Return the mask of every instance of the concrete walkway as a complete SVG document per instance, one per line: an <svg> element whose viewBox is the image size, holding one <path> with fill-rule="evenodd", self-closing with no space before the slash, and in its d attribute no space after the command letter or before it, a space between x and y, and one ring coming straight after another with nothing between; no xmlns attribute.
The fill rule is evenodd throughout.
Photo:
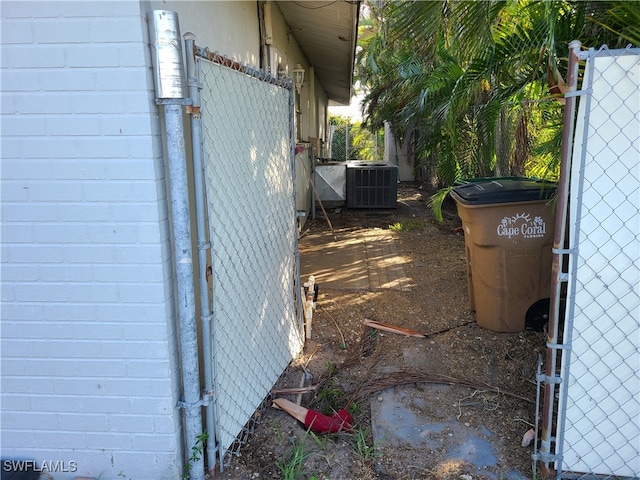
<svg viewBox="0 0 640 480"><path fill-rule="evenodd" d="M406 260L399 256L391 233L381 229L371 229L354 232L336 232L336 241L330 232L305 235L299 242L301 269L301 280L305 283L310 275L315 275L317 283L326 288L350 290L365 290L370 291L386 289L409 291L414 284L406 277L403 265Z"/></svg>

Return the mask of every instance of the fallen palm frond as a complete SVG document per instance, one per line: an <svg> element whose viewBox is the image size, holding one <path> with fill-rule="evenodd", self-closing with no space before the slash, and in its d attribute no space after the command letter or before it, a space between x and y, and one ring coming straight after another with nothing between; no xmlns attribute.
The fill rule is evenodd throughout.
<svg viewBox="0 0 640 480"><path fill-rule="evenodd" d="M310 407L319 403L323 388L327 385L338 372L345 368L350 367L359 363L363 357L371 356L374 352L376 343L378 338L377 332L373 329L369 328L364 328L359 343L339 365L333 365L322 375L318 379L315 385L314 396L309 403Z"/></svg>
<svg viewBox="0 0 640 480"><path fill-rule="evenodd" d="M515 398L533 404L535 400L510 392L483 382L475 381L470 381L440 374L429 373L418 370L412 371L404 370L400 370L396 372L384 374L377 377L365 380L358 389L356 394L358 398L365 398L373 394L391 387L410 384L421 383L443 384L445 385L458 386L491 392Z"/></svg>
<svg viewBox="0 0 640 480"><path fill-rule="evenodd" d="M330 317L339 333L342 341L340 345L341 348L344 349L346 348L346 341L344 335L335 319L331 314L329 311L322 311L322 313L325 313Z"/></svg>
<svg viewBox="0 0 640 480"><path fill-rule="evenodd" d="M368 328L364 328L360 340L357 346L342 363L341 367L345 368L356 364L361 361L362 358L371 356L374 352L378 337L377 333L374 329Z"/></svg>
<svg viewBox="0 0 640 480"><path fill-rule="evenodd" d="M315 391L317 389L317 385L312 385L314 386L300 387L289 388L281 389L274 389L270 391L271 395L294 395L307 393Z"/></svg>
<svg viewBox="0 0 640 480"><path fill-rule="evenodd" d="M373 394L391 387L410 384L425 383L459 386L476 390L480 390L510 397L529 403L534 404L534 400L502 389L480 381L471 381L457 378L446 375L426 372L419 370L399 370L393 373L375 374L375 361L368 371L363 382L359 385L354 393L347 402L347 406L354 402L367 398ZM364 357L372 354L378 337L373 324L381 324L366 319L364 324L370 328L364 328L360 341L357 346L341 364L332 366L326 373L319 378L315 385L305 388L305 393L309 391L314 393L314 397L309 403L309 407L319 402L318 395L327 384L340 370L356 364ZM429 334L423 334L402 328L397 332L393 326L382 324L393 329L394 333L408 334L404 330L408 331L411 336L420 336L425 338L445 332L474 322L466 322L461 325L456 326L440 331Z"/></svg>

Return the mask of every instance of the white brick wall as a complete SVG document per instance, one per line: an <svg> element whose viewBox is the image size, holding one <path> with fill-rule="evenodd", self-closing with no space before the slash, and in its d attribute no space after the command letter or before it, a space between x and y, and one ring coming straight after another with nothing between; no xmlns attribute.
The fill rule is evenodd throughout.
<svg viewBox="0 0 640 480"><path fill-rule="evenodd" d="M40 462L77 462L77 472L53 473L56 480L82 475L105 478L172 479L180 477L179 413L176 409L177 390L168 226L158 118L150 72L145 19L138 1L61 2L2 1L2 117L2 326L2 412L1 457L34 459Z"/></svg>

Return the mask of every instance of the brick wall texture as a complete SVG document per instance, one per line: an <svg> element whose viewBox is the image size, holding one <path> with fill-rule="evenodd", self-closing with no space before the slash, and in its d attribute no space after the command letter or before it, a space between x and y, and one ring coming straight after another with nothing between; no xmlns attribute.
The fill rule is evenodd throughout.
<svg viewBox="0 0 640 480"><path fill-rule="evenodd" d="M1 438L2 458L36 459L36 464L59 470L51 473L57 480L79 476L147 479L180 478L180 452L176 349L168 220L158 112L154 99L145 17L138 1L59 2L55 1L3 1L1 7L2 70L1 74L2 182L1 187L2 213Z"/></svg>

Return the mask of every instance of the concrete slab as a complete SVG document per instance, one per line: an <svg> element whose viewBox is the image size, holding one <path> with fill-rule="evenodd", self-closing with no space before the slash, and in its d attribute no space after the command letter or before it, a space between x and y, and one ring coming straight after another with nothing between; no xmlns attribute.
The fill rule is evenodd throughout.
<svg viewBox="0 0 640 480"><path fill-rule="evenodd" d="M465 472L460 478L479 478L491 480L520 480L528 478L514 469L501 474L492 473L492 469L502 467L503 449L507 448L501 440L498 432L491 431L474 417L460 417L459 402L451 403L452 398L465 399L470 394L467 388L461 386L432 383L418 383L392 387L382 390L370 398L372 432L374 443L382 448L387 445L401 452L396 460L411 464L411 459L419 455L425 455L432 469L428 474L416 471L416 478L441 478L449 468L461 469ZM375 369L374 374L400 374L404 371L433 372L445 371L445 366L434 363L434 359L447 357L442 354L431 355L435 350L450 348L446 344L424 339L402 349L402 367L381 365ZM382 476L390 476L394 472L386 470L390 467L381 463L375 467Z"/></svg>
<svg viewBox="0 0 640 480"><path fill-rule="evenodd" d="M392 236L381 228L355 232L339 232L335 241L331 233L310 234L302 238L299 243L301 271L302 280L306 281L309 275L314 275L318 284L328 288L350 290L374 290L385 289L410 290L412 286L411 280L407 278L403 267L404 259L399 256Z"/></svg>
<svg viewBox="0 0 640 480"><path fill-rule="evenodd" d="M448 467L463 467L466 475L459 478L476 478L476 476L493 480L519 480L526 478L515 469L500 475L491 472L491 467L498 465L499 452L496 447L499 439L497 433L491 431L481 424L474 427L469 423L441 416L442 406L438 404L439 397L449 397L448 392L456 386L430 384L418 386L399 386L386 389L371 398L370 404L371 408L372 432L375 445L396 447L401 447L407 458L401 461L411 464L412 459L424 456L429 458L429 464L446 471ZM416 478L427 478L438 477L440 472L436 470L427 475L416 472ZM377 464L377 470L384 475L390 475L382 464Z"/></svg>

